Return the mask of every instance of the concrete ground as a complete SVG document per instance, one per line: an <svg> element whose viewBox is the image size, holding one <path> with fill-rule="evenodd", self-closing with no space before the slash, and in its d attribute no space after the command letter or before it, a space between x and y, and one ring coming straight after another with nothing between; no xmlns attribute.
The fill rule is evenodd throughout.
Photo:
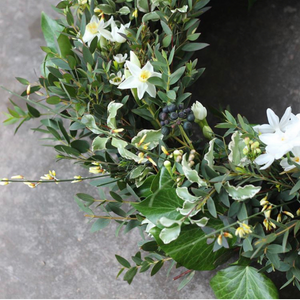
<svg viewBox="0 0 300 300"><path fill-rule="evenodd" d="M33 190L22 184L17 184L1 187L0 208L0 298L203 298L215 298L208 284L214 272L197 273L192 282L183 291L177 292L177 283L171 279L182 272L175 269L169 278L166 277L167 267L153 277L146 273L138 275L131 285L115 277L120 267L113 254L120 254L128 259L137 251L138 233L134 231L115 238L115 224L97 233L90 233L90 226L72 198L78 192L88 193L96 195L97 191L84 182L78 184L42 185ZM220 4L231 1L214 1L216 9L207 15L200 28L205 39L213 45L203 55L201 63L208 67L207 73L200 82L203 87L197 92L200 101L230 103L235 110L241 109L246 116L248 112L254 117L257 109L261 112L270 106L282 112L284 107L292 103L294 108L299 110L300 57L299 53L300 27L300 2L288 0L283 5L279 0L269 1L259 1L251 16L246 17L222 14ZM44 55L38 47L45 45L40 27L40 12L44 11L53 15L50 5L56 4L57 0L36 1L32 0L1 0L0 21L0 35L2 39L0 47L0 84L20 94L23 88L13 77L24 77L34 82L39 74L39 67ZM76 175L86 175L86 171L68 162L55 163L55 154L52 148L42 147L44 135L31 132L30 128L38 126L38 120L23 125L18 133L14 135L15 126L6 127L0 124L0 177L7 177L18 174L22 174L34 179L54 169L62 179ZM0 111L5 112L9 102L9 93L0 91ZM282 298L300 298L295 290L288 288L281 293ZM257 43L254 54L250 47ZM236 6L236 10L243 11L244 7ZM265 121L261 113L259 122ZM249 62L244 55L254 59ZM0 122L6 117L1 113ZM252 32L253 41L248 33Z"/></svg>

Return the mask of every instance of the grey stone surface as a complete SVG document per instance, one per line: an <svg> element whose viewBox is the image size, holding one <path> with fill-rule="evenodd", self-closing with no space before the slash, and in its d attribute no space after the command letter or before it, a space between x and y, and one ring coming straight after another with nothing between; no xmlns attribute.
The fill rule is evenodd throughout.
<svg viewBox="0 0 300 300"><path fill-rule="evenodd" d="M139 237L137 231L115 237L115 224L98 233L93 234L89 232L90 226L73 200L74 193L84 192L96 195L97 191L84 182L79 184L41 185L33 190L22 184L17 184L1 187L0 208L0 298L215 298L209 286L209 281L215 272L207 272L197 273L191 285L177 293L177 284L171 279L184 270L174 270L169 278L166 277L167 267L151 278L148 273L139 275L130 286L120 279L115 279L119 266L113 254L119 254L129 259L138 249L137 244ZM295 0L278 0L266 1L260 0L250 13L246 12L245 2L238 0L212 0L213 9L204 16L200 28L202 32L201 39L212 45L200 55L200 64L206 66L207 70L195 89L195 98L206 104L223 105L230 104L234 113L240 112L248 117L251 122L264 122L266 108L271 107L282 114L285 107L292 104L295 111L300 110L299 100L300 64L299 48L300 38L300 2ZM1 0L0 21L0 35L2 39L0 46L0 84L17 93L22 92L22 87L13 77L24 77L33 82L38 78L40 64L43 58L43 52L38 47L44 45L40 24L40 14L42 10L53 15L49 4L56 4L56 0L35 1L31 0ZM57 171L58 177L65 178L80 174L86 176L86 171L68 162L55 163L55 153L51 148L42 147L44 135L31 132L30 128L38 126L38 120L25 124L15 136L15 126L0 126L0 177L22 174L34 179L53 169ZM9 102L9 93L1 91L0 111L5 112ZM296 289L289 288L280 293L282 298L300 298ZM284 280L279 276L276 280L279 284ZM0 123L6 116L0 114Z"/></svg>
<svg viewBox="0 0 300 300"><path fill-rule="evenodd" d="M0 209L1 213L0 224L0 298L214 298L213 294L209 287L210 272L197 273L194 281L187 289L177 292L177 283L171 279L184 270L175 270L168 279L166 276L167 266L157 276L151 277L148 273L139 275L130 286L120 279L115 279L120 267L114 256L115 252L129 259L138 251L137 242L139 238L137 231L115 237L115 224L98 233L89 233L90 226L72 198L76 193L83 192L97 195L97 191L84 183L77 184L41 185L33 190L22 184L1 186ZM39 47L45 45L40 27L40 14L42 10L52 14L50 4L57 4L56 0L37 1L33 0L1 0L0 21L0 34L2 41L0 48L0 84L19 94L23 88L14 78L18 76L26 78L32 82L36 81L43 55ZM51 169L55 169L59 178L69 178L79 174L87 175L85 170L68 162L55 163L55 153L52 148L42 147L45 142L39 139L46 137L39 133L33 133L30 128L39 126L39 121L33 121L22 126L18 133L14 135L15 126L0 126L0 177L8 177L18 174L26 175L29 179L37 179ZM0 112L5 112L9 102L9 93L1 90ZM0 122L6 117L1 113ZM12 97L15 101L19 101L16 97Z"/></svg>

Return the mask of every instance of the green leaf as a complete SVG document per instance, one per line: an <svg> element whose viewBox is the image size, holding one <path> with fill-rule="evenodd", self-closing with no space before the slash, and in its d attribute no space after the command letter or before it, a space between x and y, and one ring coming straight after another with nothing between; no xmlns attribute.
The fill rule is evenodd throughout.
<svg viewBox="0 0 300 300"><path fill-rule="evenodd" d="M124 276L123 280L128 282L128 284L131 284L132 281L137 272L138 268L137 267L133 267L127 271Z"/></svg>
<svg viewBox="0 0 300 300"><path fill-rule="evenodd" d="M115 120L117 113L118 109L119 109L124 105L121 103L116 103L113 101L111 102L110 102L107 108L108 111L107 126L111 128L112 129L116 129L116 120Z"/></svg>
<svg viewBox="0 0 300 300"><path fill-rule="evenodd" d="M186 154L184 154L182 158L182 169L184 174L189 181L193 183L197 183L199 187L204 186L206 187L207 185L205 181L200 178L197 171L196 170L192 170L190 166L189 166L186 158Z"/></svg>
<svg viewBox="0 0 300 300"><path fill-rule="evenodd" d="M183 217L181 215L177 210L178 207L182 207L183 203L183 200L179 198L176 194L175 189L171 188L163 188L165 189L160 189L155 193L147 198L143 201L139 203L132 203L131 205L143 214L148 219L153 223L156 224L161 217L165 217L173 220L177 220Z"/></svg>
<svg viewBox="0 0 300 300"><path fill-rule="evenodd" d="M242 187L240 186L236 187L229 184L229 182L226 182L226 184L224 186L225 189L230 196L235 200L240 201L244 201L244 200L253 198L261 189L261 187L252 185L246 185Z"/></svg>
<svg viewBox="0 0 300 300"><path fill-rule="evenodd" d="M94 202L94 197L91 196L87 194L83 193L77 193L76 196L80 199L84 201L90 202Z"/></svg>
<svg viewBox="0 0 300 300"><path fill-rule="evenodd" d="M153 276L161 269L164 264L164 262L165 261L161 260L157 262L153 267L151 271L151 276Z"/></svg>
<svg viewBox="0 0 300 300"><path fill-rule="evenodd" d="M39 111L27 103L27 105L26 103L29 112L32 117L37 118L41 116L39 115L41 115Z"/></svg>
<svg viewBox="0 0 300 300"><path fill-rule="evenodd" d="M147 150L151 150L158 146L163 137L162 132L161 134L161 129L159 130L150 130L144 129L146 130L142 130L134 137L133 137L131 142L136 148L140 148L143 149L144 144L148 144L147 146ZM139 144L142 139L143 139L142 143L140 144Z"/></svg>
<svg viewBox="0 0 300 300"><path fill-rule="evenodd" d="M160 233L159 237L163 242L164 244L168 244L173 241L177 239L181 231L181 226L177 224L176 226L169 228L163 228L161 232Z"/></svg>
<svg viewBox="0 0 300 300"><path fill-rule="evenodd" d="M197 202L195 201L199 200L199 197L196 197L191 194L190 193L187 187L177 187L176 189L176 193L178 196L179 197L185 201L193 202Z"/></svg>
<svg viewBox="0 0 300 300"><path fill-rule="evenodd" d="M126 268L128 268L128 270L131 266L129 262L124 258L118 255L115 255L116 258L120 264Z"/></svg>
<svg viewBox="0 0 300 300"><path fill-rule="evenodd" d="M179 292L182 289L191 281L195 274L195 271L192 271L191 273L182 280L177 289Z"/></svg>
<svg viewBox="0 0 300 300"><path fill-rule="evenodd" d="M107 132L105 131L100 129L96 124L95 119L93 115L84 115L81 121L82 123L86 125L86 127L94 133L97 134L104 134Z"/></svg>
<svg viewBox="0 0 300 300"><path fill-rule="evenodd" d="M61 132L65 140L69 145L70 143L70 138L65 128L64 127L62 122L58 122L58 125ZM74 148L76 148L75 146Z"/></svg>
<svg viewBox="0 0 300 300"><path fill-rule="evenodd" d="M212 198L209 198L207 201L207 207L209 212L212 216L216 218L217 217L217 213L216 209L215 204Z"/></svg>
<svg viewBox="0 0 300 300"><path fill-rule="evenodd" d="M289 194L291 195L296 192L300 189L300 180L298 180L298 181L291 190Z"/></svg>
<svg viewBox="0 0 300 300"><path fill-rule="evenodd" d="M223 254L229 250L223 248L213 253L213 243L208 245L206 236L202 229L196 225L188 225L190 226L185 226L181 229L181 233L178 238L174 241L168 244L164 244L160 238L159 239L160 230L158 227L152 228L150 232L155 238L159 245L166 254L166 255L171 257L177 262L188 269L199 270L212 270L216 268L215 261ZM219 229L224 227L223 222L214 219L208 222L208 226L215 229Z"/></svg>
<svg viewBox="0 0 300 300"><path fill-rule="evenodd" d="M93 215L93 212L88 206L87 207L88 203L86 204L82 202L79 198L75 196L75 198L74 196L75 201L79 207L82 211L88 214Z"/></svg>
<svg viewBox="0 0 300 300"><path fill-rule="evenodd" d="M157 77L150 77L147 81L148 83L153 84L156 86L158 86L164 88L166 87L166 84L161 78Z"/></svg>
<svg viewBox="0 0 300 300"><path fill-rule="evenodd" d="M93 140L92 147L92 151L97 151L106 149L106 143L108 142L109 138L102 138L98 136L99 137L97 137Z"/></svg>
<svg viewBox="0 0 300 300"><path fill-rule="evenodd" d="M143 16L142 21L143 23L151 20L152 21L157 21L161 18L160 17L156 12L149 12L151 13L147 13Z"/></svg>
<svg viewBox="0 0 300 300"><path fill-rule="evenodd" d="M100 218L94 222L92 226L90 231L93 233L102 229L108 226L109 225L111 220L109 219L104 219Z"/></svg>
<svg viewBox="0 0 300 300"><path fill-rule="evenodd" d="M83 46L83 56L84 60L92 66L94 64L94 60L92 55L89 49L90 48L88 48L85 46Z"/></svg>
<svg viewBox="0 0 300 300"><path fill-rule="evenodd" d="M118 12L119 14L124 15L128 15L130 13L130 9L126 6L124 6L120 8Z"/></svg>
<svg viewBox="0 0 300 300"><path fill-rule="evenodd" d="M181 77L185 71L186 67L184 66L182 67L181 67L175 71L175 72L171 74L170 79L170 85L175 84Z"/></svg>
<svg viewBox="0 0 300 300"><path fill-rule="evenodd" d="M50 96L52 97L48 97L46 100L47 103L51 105L55 105L59 103L60 103L60 97L56 96Z"/></svg>
<svg viewBox="0 0 300 300"><path fill-rule="evenodd" d="M259 273L255 268L247 266L232 266L219 272L211 279L210 284L217 298L222 299L278 299L279 295L276 287L272 281L268 277L263 274Z"/></svg>
<svg viewBox="0 0 300 300"><path fill-rule="evenodd" d="M52 19L43 12L42 11L41 22L41 26L47 46L54 52L57 53L58 49L57 48L57 40L61 33L63 29L63 26L59 25L56 21Z"/></svg>
<svg viewBox="0 0 300 300"><path fill-rule="evenodd" d="M80 152L73 148L68 146L62 145L58 145L54 146L54 149L58 151L58 152L62 152L64 154L72 155L76 156L80 156Z"/></svg>
<svg viewBox="0 0 300 300"><path fill-rule="evenodd" d="M28 86L30 84L28 80L25 79L20 77L16 77L17 80L22 84Z"/></svg>
<svg viewBox="0 0 300 300"><path fill-rule="evenodd" d="M71 147L77 150L81 153L85 153L89 151L90 146L88 142L84 140L76 140L72 142L71 143Z"/></svg>
<svg viewBox="0 0 300 300"><path fill-rule="evenodd" d="M184 51L192 52L200 50L208 46L209 46L209 44L203 43L189 43L185 45L184 45L182 49Z"/></svg>

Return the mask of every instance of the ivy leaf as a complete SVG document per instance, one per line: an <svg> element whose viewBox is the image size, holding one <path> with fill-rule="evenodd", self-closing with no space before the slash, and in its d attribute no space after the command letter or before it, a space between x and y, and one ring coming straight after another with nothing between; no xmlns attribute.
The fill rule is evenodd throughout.
<svg viewBox="0 0 300 300"><path fill-rule="evenodd" d="M181 215L177 210L178 207L182 207L184 201L178 197L174 188L165 188L164 189L160 189L155 193L147 198L143 201L139 203L134 203L131 205L139 211L148 219L154 224L158 224L158 220L163 217L173 220L177 220L183 217Z"/></svg>
<svg viewBox="0 0 300 300"><path fill-rule="evenodd" d="M229 182L225 182L227 183L223 186L228 193L234 200L241 201L253 198L261 189L262 188L257 186L251 185L246 185L242 187L240 186L236 187L229 184Z"/></svg>
<svg viewBox="0 0 300 300"><path fill-rule="evenodd" d="M211 279L210 284L217 298L222 299L278 299L279 295L276 287L272 281L268 277L263 274L259 273L255 268L247 266L232 266L219 272Z"/></svg>
<svg viewBox="0 0 300 300"><path fill-rule="evenodd" d="M223 248L213 253L213 243L208 245L207 240L204 233L201 228L196 225L191 225L189 226L185 226L181 229L181 233L177 239L168 244L164 244L162 240L159 238L160 230L158 227L152 228L150 232L155 238L158 244L165 253L172 258L181 265L188 269L199 270L212 270L216 268L217 264L215 263L218 258L223 254L229 250ZM224 227L223 222L216 220L210 220L208 225L216 229Z"/></svg>

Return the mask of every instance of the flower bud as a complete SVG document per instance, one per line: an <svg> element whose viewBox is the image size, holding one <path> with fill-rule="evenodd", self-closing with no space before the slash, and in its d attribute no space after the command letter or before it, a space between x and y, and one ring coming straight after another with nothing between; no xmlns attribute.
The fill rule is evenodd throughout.
<svg viewBox="0 0 300 300"><path fill-rule="evenodd" d="M214 133L211 128L210 126L206 125L203 127L203 133L204 137L210 140L214 137Z"/></svg>
<svg viewBox="0 0 300 300"><path fill-rule="evenodd" d="M195 117L195 121L201 121L205 119L207 115L207 111L206 108L199 102L197 101L192 105L191 109L193 112Z"/></svg>
<svg viewBox="0 0 300 300"><path fill-rule="evenodd" d="M164 165L166 169L167 169L170 174L171 174L171 166L172 168L170 161L166 160L165 162L164 160Z"/></svg>
<svg viewBox="0 0 300 300"><path fill-rule="evenodd" d="M221 246L222 246L222 235L220 234L217 239L217 243Z"/></svg>
<svg viewBox="0 0 300 300"><path fill-rule="evenodd" d="M249 153L248 147L244 147L243 150L243 154L246 155Z"/></svg>

